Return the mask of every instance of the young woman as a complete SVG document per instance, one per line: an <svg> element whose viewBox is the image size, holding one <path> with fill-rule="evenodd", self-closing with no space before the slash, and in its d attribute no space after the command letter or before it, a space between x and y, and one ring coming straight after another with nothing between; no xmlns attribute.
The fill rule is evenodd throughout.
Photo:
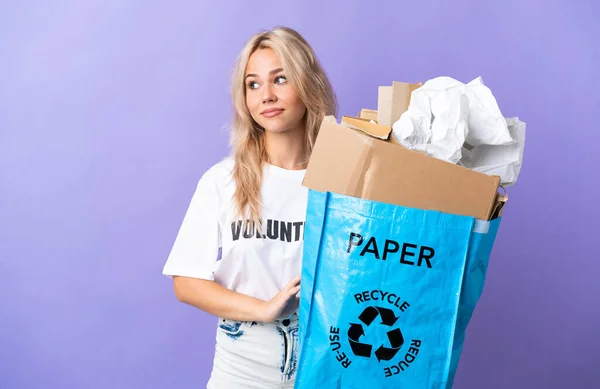
<svg viewBox="0 0 600 389"><path fill-rule="evenodd" d="M293 388L298 354L297 334L298 326L297 314L307 190L301 183L323 116L336 114L337 104L332 88L312 49L302 36L290 28L277 28L252 36L239 56L232 82L234 113L232 129L232 156L225 158L206 171L199 181L163 272L173 278L175 294L179 300L219 317L213 368L207 389Z"/></svg>

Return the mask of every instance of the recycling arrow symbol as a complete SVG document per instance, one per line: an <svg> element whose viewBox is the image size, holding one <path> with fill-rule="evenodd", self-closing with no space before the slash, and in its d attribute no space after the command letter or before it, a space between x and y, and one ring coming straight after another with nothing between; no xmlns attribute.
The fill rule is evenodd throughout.
<svg viewBox="0 0 600 389"><path fill-rule="evenodd" d="M373 346L367 343L360 342L360 338L365 335L363 324L370 326L377 317L381 318L380 324L387 327L392 327L398 319L392 310L386 308L369 306L365 308L358 318L364 324L358 323L350 323L350 327L348 331L349 342L353 353L357 356L370 358L372 353ZM387 331L387 336L389 341L390 347L382 345L375 351L375 356L379 362L383 360L387 361L392 360L404 343L404 339L401 331L398 327Z"/></svg>

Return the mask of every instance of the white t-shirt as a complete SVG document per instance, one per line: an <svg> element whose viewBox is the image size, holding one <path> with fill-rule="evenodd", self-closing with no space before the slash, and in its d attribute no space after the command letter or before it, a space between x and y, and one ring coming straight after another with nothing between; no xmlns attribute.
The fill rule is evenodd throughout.
<svg viewBox="0 0 600 389"><path fill-rule="evenodd" d="M264 300L269 300L295 276L300 274L308 189L301 184L306 170L288 170L266 163L263 170L263 181L261 190L262 202L263 235L258 235L256 231L242 230L242 219L234 219L234 202L233 159L229 157L212 166L200 179L162 273L168 276L178 275L216 281L226 288Z"/></svg>

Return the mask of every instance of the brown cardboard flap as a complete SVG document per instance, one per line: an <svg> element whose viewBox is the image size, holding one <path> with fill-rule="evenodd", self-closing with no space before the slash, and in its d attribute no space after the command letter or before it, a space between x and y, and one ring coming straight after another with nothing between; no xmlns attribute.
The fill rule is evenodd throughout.
<svg viewBox="0 0 600 389"><path fill-rule="evenodd" d="M377 110L369 109L362 109L359 114L358 117L362 119L377 121L377 117L378 113Z"/></svg>
<svg viewBox="0 0 600 389"><path fill-rule="evenodd" d="M382 125L392 126L409 107L411 95L413 91L421 86L421 83L417 84L413 84L393 81L392 86L380 86L378 90L378 115L377 122Z"/></svg>
<svg viewBox="0 0 600 389"><path fill-rule="evenodd" d="M388 139L392 128L388 126L384 126L379 124L370 122L370 120L366 119L356 118L347 116L343 116L341 122L348 125L352 128L363 132L374 137L381 139Z"/></svg>
<svg viewBox="0 0 600 389"><path fill-rule="evenodd" d="M497 193L496 199L492 213L491 217L489 218L492 220L502 216L502 212L506 203L508 200L508 195L505 190L504 187L500 186L504 191L506 193L503 195Z"/></svg>
<svg viewBox="0 0 600 389"><path fill-rule="evenodd" d="M330 120L324 120L315 144L304 180L303 185L314 190L335 193L404 206L470 216L483 220L489 220L495 208L500 178L475 171L425 155L351 129Z"/></svg>
<svg viewBox="0 0 600 389"><path fill-rule="evenodd" d="M393 124L392 119L392 86L380 86L378 89L378 110L377 108L378 115L377 120L379 124L391 126Z"/></svg>

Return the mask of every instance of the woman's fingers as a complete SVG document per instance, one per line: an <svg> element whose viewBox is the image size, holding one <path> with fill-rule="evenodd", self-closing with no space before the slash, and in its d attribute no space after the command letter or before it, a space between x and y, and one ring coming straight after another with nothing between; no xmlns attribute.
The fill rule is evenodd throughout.
<svg viewBox="0 0 600 389"><path fill-rule="evenodd" d="M300 276L296 276L288 283L288 287L293 287L299 284L301 280L301 278Z"/></svg>
<svg viewBox="0 0 600 389"><path fill-rule="evenodd" d="M300 285L298 285L294 287L291 290L291 291L290 295L293 296L297 294L300 290Z"/></svg>
<svg viewBox="0 0 600 389"><path fill-rule="evenodd" d="M299 276L295 276L282 290L282 291L289 292L293 291L295 288L299 288L300 281L300 277ZM286 295L288 294L286 293L285 293Z"/></svg>

